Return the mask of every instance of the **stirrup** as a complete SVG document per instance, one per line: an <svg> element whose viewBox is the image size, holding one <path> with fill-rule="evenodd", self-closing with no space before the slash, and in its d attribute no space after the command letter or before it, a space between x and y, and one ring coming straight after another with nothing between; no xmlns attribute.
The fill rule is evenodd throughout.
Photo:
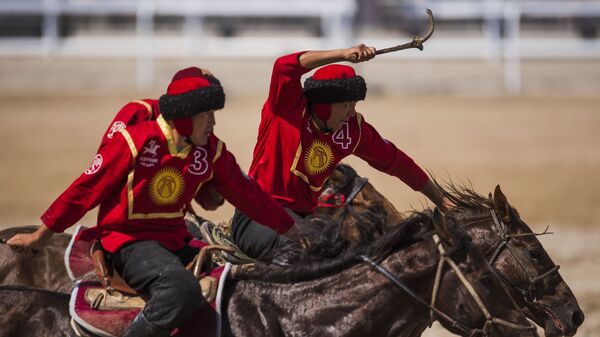
<svg viewBox="0 0 600 337"><path fill-rule="evenodd" d="M213 245L220 245L234 248L234 252L230 253L223 251L219 251L218 254L223 258L224 262L230 262L233 264L242 264L255 263L256 261L241 251L233 242L230 236L224 233L220 227L208 221L204 221L200 226L200 231L204 240Z"/></svg>

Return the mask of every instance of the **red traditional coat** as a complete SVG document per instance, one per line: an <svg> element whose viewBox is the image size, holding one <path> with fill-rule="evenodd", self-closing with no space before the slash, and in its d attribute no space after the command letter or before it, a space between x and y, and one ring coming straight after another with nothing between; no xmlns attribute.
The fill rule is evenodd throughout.
<svg viewBox="0 0 600 337"><path fill-rule="evenodd" d="M314 211L323 185L338 163L347 156L354 154L368 162L371 166L381 171L397 177L415 190L420 190L428 181L427 175L412 159L393 144L380 136L378 132L359 113L344 124L340 130L332 133L323 133L314 122L306 108L307 104L301 84L301 76L311 70L302 67L298 61L302 52L281 57L275 62L272 74L269 95L263 107L258 137L249 173L260 185L283 205L300 214L308 214Z"/></svg>
<svg viewBox="0 0 600 337"><path fill-rule="evenodd" d="M100 204L98 223L102 243L105 249L114 252L128 242L140 240L154 240L171 250L181 249L190 238L183 219L186 208L203 184L210 184L230 202L253 219L283 234L294 222L282 207L266 193L252 180L244 176L233 156L216 136L211 135L206 146L188 146L178 151L173 140L171 127L159 116L156 121L144 122L127 128L116 134L100 148L91 165L50 207L41 217L44 224L55 232L61 232L75 223L89 210Z"/></svg>

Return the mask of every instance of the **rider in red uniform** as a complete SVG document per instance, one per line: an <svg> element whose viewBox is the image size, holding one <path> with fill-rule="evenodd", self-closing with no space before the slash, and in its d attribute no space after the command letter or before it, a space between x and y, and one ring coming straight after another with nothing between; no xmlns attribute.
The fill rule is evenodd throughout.
<svg viewBox="0 0 600 337"><path fill-rule="evenodd" d="M139 293L148 296L147 304L126 332L125 336L166 336L205 303L196 279L184 266L193 258L195 251L186 244L191 239L183 219L185 210L203 184L210 184L231 203L257 221L268 226L278 233L283 233L295 223L284 209L254 182L243 174L233 156L213 133L214 111L223 108L225 98L221 84L212 76L175 76L166 93L159 100L161 114L156 120L138 123L114 133L110 139L102 144L91 165L50 207L41 217L42 225L33 234L18 234L9 240L7 244L17 248L29 248L41 245L55 232L59 233L71 226L87 212L99 204L97 230L101 244L109 254L115 268L129 285Z"/></svg>
<svg viewBox="0 0 600 337"><path fill-rule="evenodd" d="M397 177L414 190L421 192L440 208L445 209L444 201L441 193L424 172L410 157L384 138L355 109L357 101L365 99L367 86L363 78L357 75L352 67L338 64L328 64L341 61L358 62L367 61L375 56L375 49L360 45L352 48L326 51L300 52L279 57L274 64L268 97L263 107L257 142L249 174L254 179L282 205L300 217L313 213L317 205L318 198L325 182L340 161L350 155L356 155L378 170ZM232 224L233 238L240 248L252 257L263 257L277 239L276 233L248 218L241 209L236 211ZM319 69L301 85L301 76L314 68L327 65Z"/></svg>
<svg viewBox="0 0 600 337"><path fill-rule="evenodd" d="M116 134L127 127L146 121L156 120L160 114L159 103L158 99L142 99L140 100L132 101L128 103L119 110L107 129L102 138L100 148ZM224 203L224 198L216 192L213 188L206 186L202 186L195 197L195 201L207 210L215 210ZM209 71L195 67L191 67L178 71L174 79L185 77L195 76L212 75Z"/></svg>

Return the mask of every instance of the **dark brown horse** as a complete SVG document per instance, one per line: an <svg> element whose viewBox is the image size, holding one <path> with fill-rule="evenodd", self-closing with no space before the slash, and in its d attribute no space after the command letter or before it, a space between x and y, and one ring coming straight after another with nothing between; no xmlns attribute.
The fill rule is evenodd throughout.
<svg viewBox="0 0 600 337"><path fill-rule="evenodd" d="M534 336L525 318L506 293L482 254L470 244L468 238L459 232L449 229L439 211L434 221L424 215L412 217L384 237L356 252L347 252L341 256L317 264L301 265L287 269L264 267L249 271L239 270L234 274L238 280L227 289L226 320L229 324L231 334L235 336L416 336L429 323L431 317L438 319L445 328L452 332L465 336ZM73 335L68 328L69 318L64 308L68 301L64 296L43 292L27 293L23 290L5 290L0 287L0 301L5 311L13 314L9 317L4 313L0 329L7 337ZM13 313L9 308L18 308L29 313L29 318L18 312ZM52 321L44 321L43 315L37 315L40 311L47 312ZM438 225L439 242L432 229L432 225ZM438 268L440 261L445 261L446 267ZM14 329L15 325L26 328Z"/></svg>
<svg viewBox="0 0 600 337"><path fill-rule="evenodd" d="M535 323L543 327L547 336L573 336L584 320L584 315L580 308L574 295L560 275L556 266L530 228L520 217L516 209L510 205L499 187L496 187L494 195L486 199L469 188L459 187L449 184L444 192L457 206L448 213L449 217L455 219L482 251L488 252L487 257L511 290L512 296ZM368 182L356 195L351 204L338 208L330 208L329 212L339 217L348 219L345 224L352 223L351 218L356 214L369 214L371 208L381 212L391 212L380 217L398 217L398 213L388 201ZM362 185L361 178L350 166L340 165L337 169L337 174L332 175L326 186L332 189L328 193L348 196L355 186ZM359 245L373 237L382 236L390 230L388 223L374 221L362 222L360 227L355 226L338 230L342 233L349 232L355 234L344 237L352 239L352 245Z"/></svg>
<svg viewBox="0 0 600 337"><path fill-rule="evenodd" d="M533 233L529 226L523 221L515 208L511 207L498 185L492 197L484 198L469 189L459 189L451 186L452 193L446 193L458 206L447 215L454 218L471 237L477 246L484 250L488 259L498 271L501 278L510 290L511 294L530 319L544 328L546 336L573 336L584 320L584 315L580 308L574 295L558 271L559 266L554 263L537 238L539 234Z"/></svg>

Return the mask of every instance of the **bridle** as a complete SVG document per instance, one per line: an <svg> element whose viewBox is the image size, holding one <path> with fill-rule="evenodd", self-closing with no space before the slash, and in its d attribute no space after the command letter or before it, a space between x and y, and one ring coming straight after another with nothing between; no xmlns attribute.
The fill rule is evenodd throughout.
<svg viewBox="0 0 600 337"><path fill-rule="evenodd" d="M488 336L491 328L495 325L502 326L521 331L533 331L537 328L531 325L524 325L513 323L497 317L492 316L490 312L477 293L472 285L466 278L461 270L446 252L437 234L433 234L433 239L440 253L440 258L437 267L431 299L431 303L427 303L425 300L383 266L364 255L359 255L359 259L367 263L387 278L391 282L402 290L418 302L430 309L430 324L435 320L436 316L450 323L452 327L457 329L466 335L471 336ZM467 290L483 314L486 320L484 326L480 329L474 329L444 313L435 307L437 296L441 283L444 264L448 264L455 273L463 285Z"/></svg>
<svg viewBox="0 0 600 337"><path fill-rule="evenodd" d="M515 260L522 270L524 271L529 283L526 289L520 287L512 282L501 273L497 272L501 280L506 284L514 289L521 294L526 302L531 303L536 300L535 290L538 283L544 279L558 272L560 266L556 265L547 271L537 276L528 269L515 251L514 246L510 243L511 239L518 238L544 235L553 233L548 231L548 227L541 233L527 233L511 234L508 229L505 223L499 219L496 213L493 209L490 209L491 216L494 220L493 229L498 233L499 237L496 244L489 249L488 252L494 251L489 260L490 266L494 263L505 247L509 253Z"/></svg>

